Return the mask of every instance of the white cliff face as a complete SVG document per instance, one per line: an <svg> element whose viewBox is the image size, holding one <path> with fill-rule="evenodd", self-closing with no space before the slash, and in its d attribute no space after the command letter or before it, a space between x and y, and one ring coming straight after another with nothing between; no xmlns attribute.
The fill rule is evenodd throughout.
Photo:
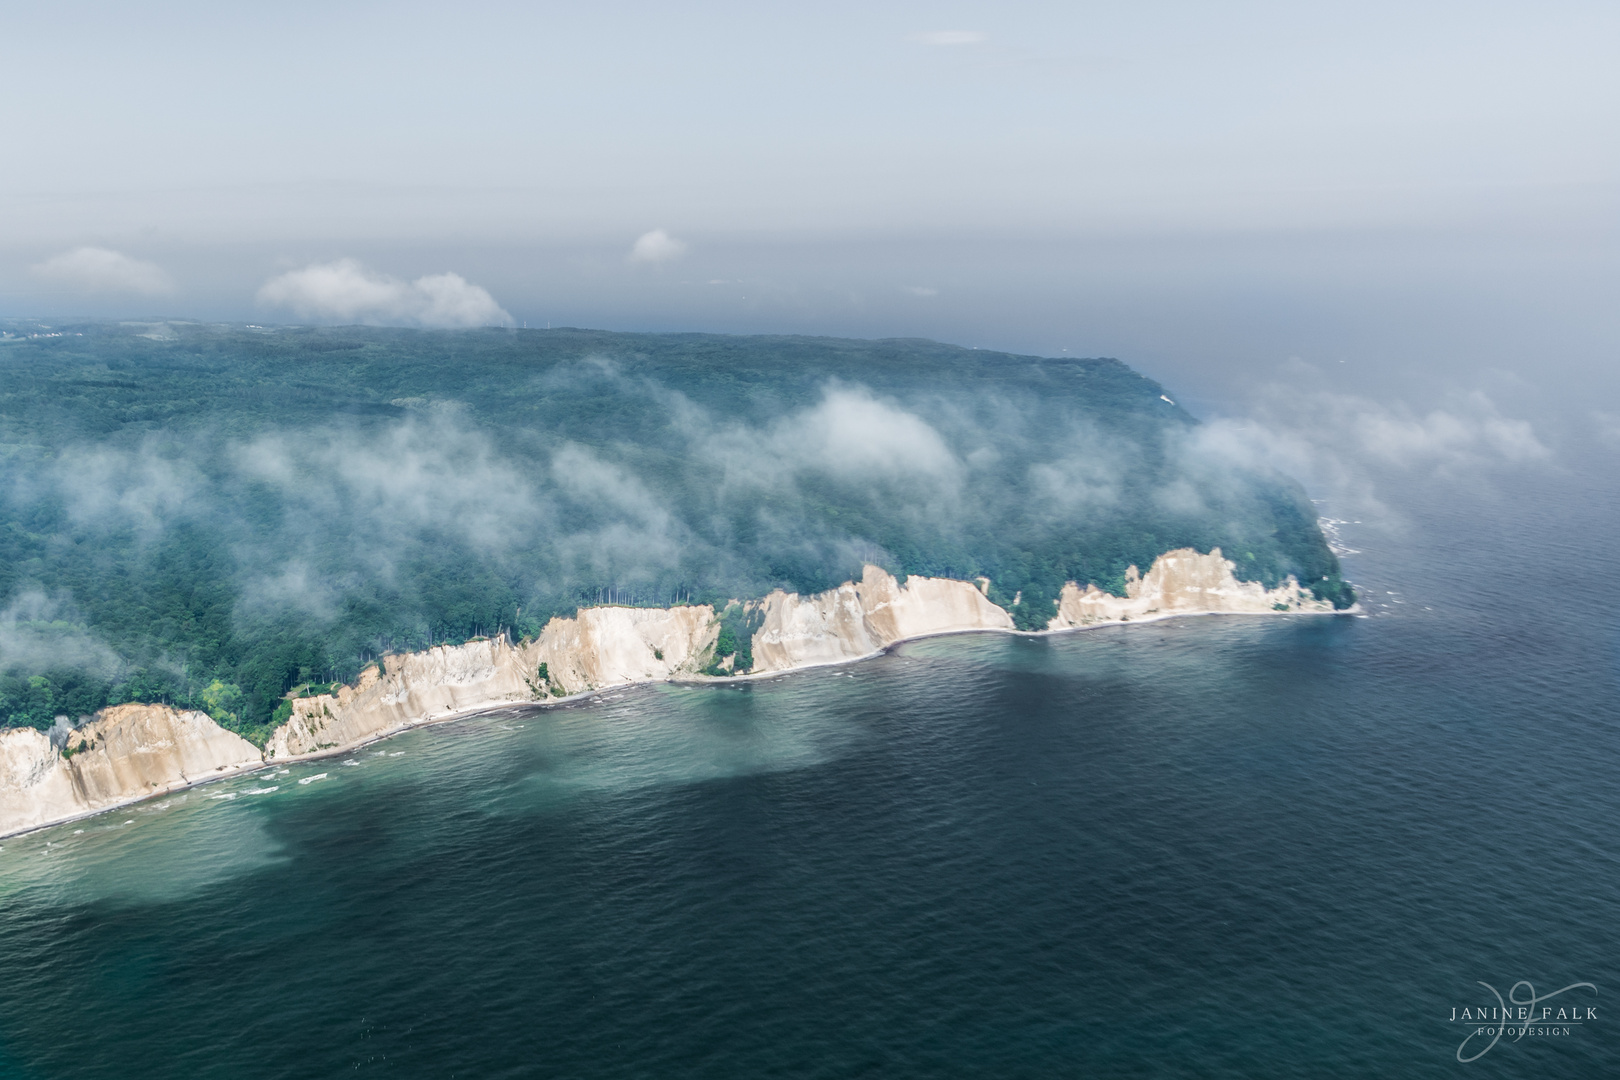
<svg viewBox="0 0 1620 1080"><path fill-rule="evenodd" d="M336 694L294 699L292 717L273 732L266 745L265 758L275 760L353 745L412 724L482 706L534 700L536 694L523 677L525 667L515 648L502 637L455 646L438 646L419 652L388 657L386 674L367 667L356 686L340 688Z"/></svg>
<svg viewBox="0 0 1620 1080"><path fill-rule="evenodd" d="M0 732L0 836L82 815L262 764L261 753L251 743L221 728L204 713L175 710L163 705L126 704L105 709L98 717L70 734L66 746L69 756L60 756L44 734L27 728Z"/></svg>
<svg viewBox="0 0 1620 1080"><path fill-rule="evenodd" d="M64 762L45 734L32 728L16 728L0 732L0 836L72 817L89 810L79 798Z"/></svg>
<svg viewBox="0 0 1620 1080"><path fill-rule="evenodd" d="M1231 613L1263 614L1281 611L1330 613L1334 610L1330 602L1317 599L1291 576L1282 585L1268 591L1258 582L1240 582L1234 577L1235 564L1225 558L1218 547L1205 556L1188 547L1158 557L1146 576L1140 576L1134 565L1127 571L1127 597L1116 597L1089 584L1083 591L1072 581L1063 588L1056 613L1047 629L1058 630L1110 622L1120 622L1180 614Z"/></svg>
<svg viewBox="0 0 1620 1080"><path fill-rule="evenodd" d="M776 591L764 599L764 621L752 639L755 672L776 672L804 666L839 662L869 655L905 638L960 631L1014 629L1009 613L987 600L980 588L968 582L911 576L903 586L894 577L876 566L867 565L860 583L847 583L833 590L807 597Z"/></svg>
<svg viewBox="0 0 1620 1080"><path fill-rule="evenodd" d="M660 609L609 607L582 609L573 619L552 619L537 640L513 646L501 638L386 658L386 672L368 669L357 686L293 702L294 716L271 736L265 756L278 759L352 745L427 720L504 704L536 701L618 685L697 674L708 661L720 627L712 607L703 605ZM864 657L902 638L963 630L1012 629L1010 616L985 598L980 588L967 582L913 577L903 586L881 568L867 566L862 580L806 599L778 591L762 601L765 621L753 640L756 673Z"/></svg>
<svg viewBox="0 0 1620 1080"><path fill-rule="evenodd" d="M583 609L572 619L552 619L526 654L533 669L546 662L553 685L565 693L576 693L625 683L664 680L680 674L695 674L706 662L720 629L712 606L697 605L662 609L611 607Z"/></svg>
<svg viewBox="0 0 1620 1080"><path fill-rule="evenodd" d="M710 606L688 606L665 609L611 607L582 609L574 619L553 618L537 640L514 645L503 638L436 647L420 652L387 657L385 673L368 667L357 686L341 688L338 693L294 700L292 718L271 734L265 757L278 759L353 745L420 722L504 704L530 702L633 682L664 680L683 673L695 673L703 664L720 629Z"/></svg>
<svg viewBox="0 0 1620 1080"><path fill-rule="evenodd" d="M721 626L712 606L686 606L667 609L609 607L582 609L573 619L552 618L538 639L513 645L503 637L388 657L338 693L293 700L291 718L274 731L263 753L204 714L154 704L111 707L69 735L66 757L56 751L45 734L31 729L0 730L0 836L54 823L274 760L347 748L423 722L508 704L539 701L631 683L697 675L709 662ZM961 631L1015 629L1010 614L987 599L988 579L977 583L912 576L902 585L883 569L868 565L861 580L809 597L777 591L749 608L764 619L751 641L756 674L867 657L902 639ZM1233 565L1216 549L1206 555L1185 548L1159 557L1145 577L1130 568L1125 598L1068 583L1048 630L1182 614L1211 613L1332 612L1291 578L1276 590L1236 580Z"/></svg>

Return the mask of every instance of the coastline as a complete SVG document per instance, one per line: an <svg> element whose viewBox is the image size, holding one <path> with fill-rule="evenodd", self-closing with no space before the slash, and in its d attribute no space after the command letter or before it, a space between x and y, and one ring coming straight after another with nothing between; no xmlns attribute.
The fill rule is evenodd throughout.
<svg viewBox="0 0 1620 1080"><path fill-rule="evenodd" d="M897 639L873 651L857 656L808 663L785 669L762 672L751 672L725 677L674 678L662 680L646 680L609 686L557 701L588 697L607 690L662 682L697 686L772 679L813 669L860 663L881 657L908 643L944 637L986 634L1033 638L1049 637L1119 626L1131 626L1175 619L1212 616L1307 617L1336 616L1363 617L1360 602L1349 608L1325 611L1251 612L1203 611L1176 611L1156 613L1136 618L1097 621L1077 626L1068 626L1030 631L997 627L949 629L920 633ZM550 705L544 701L535 705Z"/></svg>
<svg viewBox="0 0 1620 1080"><path fill-rule="evenodd" d="M710 676L694 673L681 677L630 680L603 685L557 698L534 701L492 700L394 725L342 745L217 770L215 774L180 780L106 805L53 820L0 833L1 841L92 818L180 792L287 766L337 757L414 730L465 720L511 708L546 710L579 704L608 691L667 683L688 686L711 686L738 682L767 680L814 669L859 664L887 654L908 643L950 636L989 634L1036 638L1068 634L1109 627L1129 626L1181 618L1228 615L1289 616L1361 616L1360 603L1346 609L1262 612L1202 611L1169 611L1030 631L1001 627L971 627L922 632L899 638L861 655L803 663L783 669L726 676Z"/></svg>

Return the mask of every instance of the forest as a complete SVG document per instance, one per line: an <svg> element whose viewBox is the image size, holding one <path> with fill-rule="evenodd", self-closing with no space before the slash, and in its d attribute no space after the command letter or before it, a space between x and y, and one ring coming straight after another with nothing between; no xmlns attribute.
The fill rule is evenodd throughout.
<svg viewBox="0 0 1620 1080"><path fill-rule="evenodd" d="M534 636L549 618L595 603L662 605L756 599L777 588L806 593L833 587L874 562L895 573L990 579L990 594L1024 628L1043 627L1066 580L1122 592L1125 571L1175 547L1222 548L1243 578L1275 585L1290 573L1341 608L1355 600L1300 485L1224 452L1162 387L1116 360L1020 356L922 341L501 329L466 331L163 324L8 325L0 343L0 724L44 727L122 701L163 701L203 709L227 726L261 742L287 694L353 677L380 654L484 635ZM741 606L724 619L733 639L749 633Z"/></svg>

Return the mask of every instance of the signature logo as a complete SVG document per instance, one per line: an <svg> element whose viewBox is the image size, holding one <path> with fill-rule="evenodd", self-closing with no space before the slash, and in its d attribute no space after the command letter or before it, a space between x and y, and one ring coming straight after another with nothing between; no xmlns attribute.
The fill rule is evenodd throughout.
<svg viewBox="0 0 1620 1080"><path fill-rule="evenodd" d="M1512 1036L1517 1043L1527 1035L1534 1037L1557 1037L1573 1035L1574 1029L1598 1018L1596 1006L1582 1004L1574 997L1554 1005L1543 1004L1574 990L1590 990L1595 996L1597 988L1590 982L1574 983L1544 995L1537 995L1530 981L1522 980L1512 985L1506 999L1491 985L1482 981L1478 984L1491 992L1497 1002L1495 1007L1488 1006L1453 1008L1451 1022L1470 1022L1477 1025L1457 1048L1456 1059L1464 1064L1477 1060L1492 1050L1504 1035ZM1470 1044L1476 1045L1474 1052L1468 1053Z"/></svg>

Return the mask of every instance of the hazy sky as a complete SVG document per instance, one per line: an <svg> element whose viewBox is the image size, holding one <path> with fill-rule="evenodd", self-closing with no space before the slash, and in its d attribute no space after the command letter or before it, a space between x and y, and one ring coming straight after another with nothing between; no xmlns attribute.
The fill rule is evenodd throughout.
<svg viewBox="0 0 1620 1080"><path fill-rule="evenodd" d="M0 316L157 315L274 320L565 323L612 327L921 335L1021 350L1116 355L1198 391L1231 371L1305 364L1528 375L1537 349L1575 370L1612 368L1620 338L1613 306L1620 199L1620 7L1612 3L1080 4L750 4L68 3L0 8Z"/></svg>

